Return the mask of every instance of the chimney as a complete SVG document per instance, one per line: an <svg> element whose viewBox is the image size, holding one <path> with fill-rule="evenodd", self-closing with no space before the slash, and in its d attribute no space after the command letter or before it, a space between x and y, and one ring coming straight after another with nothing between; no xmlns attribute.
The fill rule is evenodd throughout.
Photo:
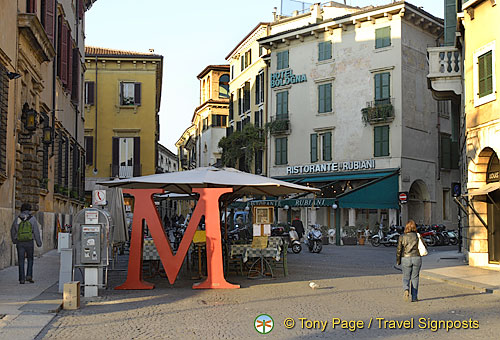
<svg viewBox="0 0 500 340"><path fill-rule="evenodd" d="M274 22L277 21L277 7L274 7L273 10L272 15L273 13L273 20Z"/></svg>
<svg viewBox="0 0 500 340"><path fill-rule="evenodd" d="M314 3L310 8L311 13L310 22L312 24L317 23L322 21L322 17L320 3Z"/></svg>

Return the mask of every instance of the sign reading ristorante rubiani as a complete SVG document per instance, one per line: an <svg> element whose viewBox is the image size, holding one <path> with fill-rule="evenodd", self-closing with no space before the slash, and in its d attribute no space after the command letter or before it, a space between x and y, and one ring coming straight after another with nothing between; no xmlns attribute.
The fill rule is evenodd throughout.
<svg viewBox="0 0 500 340"><path fill-rule="evenodd" d="M297 83L306 82L307 80L306 76L305 74L299 75L295 75L293 74L293 70L289 69L285 70L274 73L271 74L271 85L270 83L271 88L288 85Z"/></svg>
<svg viewBox="0 0 500 340"><path fill-rule="evenodd" d="M329 172L346 171L353 171L360 170L375 169L375 159L369 160L352 161L340 162L335 162L318 164L314 164L291 166L287 166L287 175L306 174Z"/></svg>

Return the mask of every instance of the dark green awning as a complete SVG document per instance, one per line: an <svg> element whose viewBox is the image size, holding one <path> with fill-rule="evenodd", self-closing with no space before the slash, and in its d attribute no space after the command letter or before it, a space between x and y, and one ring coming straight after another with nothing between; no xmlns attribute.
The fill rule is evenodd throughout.
<svg viewBox="0 0 500 340"><path fill-rule="evenodd" d="M339 195L338 200L340 208L380 209L399 209L398 194L398 173L394 173L392 174L373 181L346 193Z"/></svg>

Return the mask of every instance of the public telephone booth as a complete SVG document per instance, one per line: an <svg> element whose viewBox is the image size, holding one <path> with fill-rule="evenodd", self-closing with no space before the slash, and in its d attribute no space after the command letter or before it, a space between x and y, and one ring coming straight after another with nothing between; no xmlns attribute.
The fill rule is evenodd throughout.
<svg viewBox="0 0 500 340"><path fill-rule="evenodd" d="M107 287L107 271L111 256L112 249L111 240L113 233L114 225L110 214L106 211L102 209L92 208L86 208L77 213L74 219L72 234L74 272L73 276L81 275L83 279L84 295L86 297L98 296L98 289Z"/></svg>

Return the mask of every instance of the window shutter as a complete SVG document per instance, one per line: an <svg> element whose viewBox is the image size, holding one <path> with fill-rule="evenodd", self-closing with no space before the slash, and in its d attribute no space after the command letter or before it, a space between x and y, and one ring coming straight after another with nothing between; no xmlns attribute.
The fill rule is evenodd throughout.
<svg viewBox="0 0 500 340"><path fill-rule="evenodd" d="M260 79L261 82L260 87L260 101L261 103L264 102L264 98L265 84L265 80L264 73L262 73Z"/></svg>
<svg viewBox="0 0 500 340"><path fill-rule="evenodd" d="M382 146L382 156L388 156L389 154L389 126L383 126L382 129L382 137L383 141Z"/></svg>
<svg viewBox="0 0 500 340"><path fill-rule="evenodd" d="M255 127L260 127L260 122L259 117L260 119L259 115L259 111L255 111L254 114L254 123Z"/></svg>
<svg viewBox="0 0 500 340"><path fill-rule="evenodd" d="M376 157L381 156L382 152L381 151L381 127L375 127L374 130L374 156Z"/></svg>
<svg viewBox="0 0 500 340"><path fill-rule="evenodd" d="M68 60L68 28L65 22L62 26L61 41L61 57L60 55L61 61L61 80L64 86L66 86L68 78L67 74Z"/></svg>
<svg viewBox="0 0 500 340"><path fill-rule="evenodd" d="M244 55L243 54L240 58L240 63L241 63L240 67L240 71L243 71L245 67L244 65L245 63L244 59Z"/></svg>
<svg viewBox="0 0 500 340"><path fill-rule="evenodd" d="M62 81L62 74L61 76L62 66L62 30L63 32L62 23L62 17L63 16L59 15L57 20L57 75Z"/></svg>
<svg viewBox="0 0 500 340"><path fill-rule="evenodd" d="M133 175L134 177L141 176L141 167L140 148L140 137L134 137L134 153L133 157L134 161L133 170Z"/></svg>
<svg viewBox="0 0 500 340"><path fill-rule="evenodd" d="M280 138L276 138L275 141L275 164L277 165L281 164L280 159L281 144L281 140Z"/></svg>
<svg viewBox="0 0 500 340"><path fill-rule="evenodd" d="M83 19L85 10L84 5L84 1L86 0L78 0L78 17L81 21Z"/></svg>
<svg viewBox="0 0 500 340"><path fill-rule="evenodd" d="M120 82L119 85L120 93L119 97L120 105L124 105L123 88L123 82Z"/></svg>
<svg viewBox="0 0 500 340"><path fill-rule="evenodd" d="M324 45L321 41L319 44L318 42L318 59L319 61L324 60Z"/></svg>
<svg viewBox="0 0 500 340"><path fill-rule="evenodd" d="M381 77L382 79L382 91L381 96L382 94L382 99L386 99L390 98L390 73L386 72L388 73L382 73Z"/></svg>
<svg viewBox="0 0 500 340"><path fill-rule="evenodd" d="M65 147L64 148L65 152L64 169L65 167L64 175L65 177L64 184L66 188L69 188L69 144L69 138L65 137L65 144L64 142Z"/></svg>
<svg viewBox="0 0 500 340"><path fill-rule="evenodd" d="M112 168L111 177L115 177L119 176L119 138L117 137L112 137Z"/></svg>
<svg viewBox="0 0 500 340"><path fill-rule="evenodd" d="M331 139L332 135L331 132L326 132L328 133L324 133L322 137L323 141L323 159L324 161L328 161L332 160L332 156Z"/></svg>
<svg viewBox="0 0 500 340"><path fill-rule="evenodd" d="M92 165L93 163L93 136L86 136L84 137L85 141L85 161L86 165Z"/></svg>
<svg viewBox="0 0 500 340"><path fill-rule="evenodd" d="M288 93L289 95L288 91L285 91L283 98L284 100L283 107L283 111L284 109L283 114L286 116L284 117L288 117Z"/></svg>
<svg viewBox="0 0 500 340"><path fill-rule="evenodd" d="M134 92L134 101L135 105L141 105L141 83L135 83Z"/></svg>
<svg viewBox="0 0 500 340"><path fill-rule="evenodd" d="M67 90L69 93L71 98L72 97L73 83L73 40L71 37L71 33L68 29L68 40L67 38L68 45L67 56L68 54L67 72L68 76L67 85Z"/></svg>
<svg viewBox="0 0 500 340"><path fill-rule="evenodd" d="M27 0L27 13L36 13L36 8L37 8L36 4L36 0Z"/></svg>
<svg viewBox="0 0 500 340"><path fill-rule="evenodd" d="M493 80L492 59L492 51L489 51L485 56L485 61L486 79L486 88L487 94L489 94L493 92Z"/></svg>
<svg viewBox="0 0 500 340"><path fill-rule="evenodd" d="M260 94L260 76L261 76L260 74L256 76L255 83L255 104L259 104Z"/></svg>
<svg viewBox="0 0 500 340"><path fill-rule="evenodd" d="M381 74L375 74L374 78L375 92L375 100L379 100L381 97Z"/></svg>
<svg viewBox="0 0 500 340"><path fill-rule="evenodd" d="M375 30L375 39L376 41L375 48L380 48L390 46L391 42L390 41L390 34L391 36L390 26L378 29Z"/></svg>
<svg viewBox="0 0 500 340"><path fill-rule="evenodd" d="M282 158L283 162L282 164L286 164L288 163L287 156L287 137L284 137L282 141L283 153L283 154Z"/></svg>
<svg viewBox="0 0 500 340"><path fill-rule="evenodd" d="M288 68L289 66L289 52L288 50L284 52L284 63L283 68Z"/></svg>
<svg viewBox="0 0 500 340"><path fill-rule="evenodd" d="M451 167L451 140L450 136L442 134L441 137L441 167L446 169L450 169Z"/></svg>
<svg viewBox="0 0 500 340"><path fill-rule="evenodd" d="M283 105L282 101L283 93L284 92L278 92L276 96L276 119L277 117L282 115Z"/></svg>
<svg viewBox="0 0 500 340"><path fill-rule="evenodd" d="M47 36L53 45L54 45L54 26L55 4L55 0L46 0L45 3L45 13L41 13L44 15L44 26Z"/></svg>
<svg viewBox="0 0 500 340"><path fill-rule="evenodd" d="M311 162L315 162L318 161L318 152L317 145L318 137L316 133L310 135L310 146Z"/></svg>
<svg viewBox="0 0 500 340"><path fill-rule="evenodd" d="M326 92L325 96L326 100L326 108L327 112L331 112L332 110L332 86L331 84L327 84L326 88Z"/></svg>
<svg viewBox="0 0 500 340"><path fill-rule="evenodd" d="M92 81L88 82L87 83L87 103L85 104L94 105L95 103L95 83Z"/></svg>
<svg viewBox="0 0 500 340"><path fill-rule="evenodd" d="M80 57L79 50L78 48L74 48L72 52L73 54L72 75L73 73L72 90L72 99L73 103L79 104L80 96L80 88L79 84L80 78Z"/></svg>

